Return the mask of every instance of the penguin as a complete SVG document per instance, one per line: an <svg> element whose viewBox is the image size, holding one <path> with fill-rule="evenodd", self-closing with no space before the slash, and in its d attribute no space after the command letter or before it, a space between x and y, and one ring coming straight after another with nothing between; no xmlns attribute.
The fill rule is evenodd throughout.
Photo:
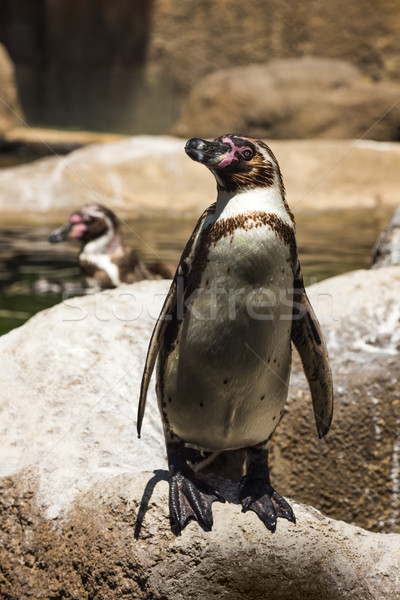
<svg viewBox="0 0 400 600"><path fill-rule="evenodd" d="M215 487L195 475L195 465L216 453L238 449L246 449L246 471L238 486L242 512L254 511L271 533L275 531L278 517L296 522L291 505L271 486L268 461L269 442L282 416L288 393L292 342L299 353L310 388L318 434L321 438L329 432L333 409L333 385L327 350L322 331L306 294L297 251L294 218L287 203L281 172L273 152L263 141L238 134L227 134L210 141L193 138L186 143L185 151L191 159L207 167L216 178L218 199L201 216L184 250L176 273L150 341L141 386L136 429L140 436L150 378L158 356L156 391L165 437L169 469L169 504L171 524L180 533L190 520L195 520L207 532L213 527L212 502L225 500Z"/></svg>
<svg viewBox="0 0 400 600"><path fill-rule="evenodd" d="M80 270L87 287L94 289L101 290L118 287L121 283L132 283L145 279L154 279L154 276L139 259L133 250L123 245L120 222L116 215L108 208L99 204L89 204L84 206L79 210L71 214L66 223L52 232L49 238L50 243L59 243L68 237L80 240L82 244L81 251L78 258Z"/></svg>

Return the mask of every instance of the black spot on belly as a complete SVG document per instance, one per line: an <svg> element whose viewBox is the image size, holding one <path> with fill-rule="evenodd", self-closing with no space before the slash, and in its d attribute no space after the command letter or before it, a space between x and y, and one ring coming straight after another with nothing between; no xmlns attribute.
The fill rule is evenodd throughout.
<svg viewBox="0 0 400 600"><path fill-rule="evenodd" d="M203 407L204 405L201 401L199 405L201 407Z"/></svg>
<svg viewBox="0 0 400 600"><path fill-rule="evenodd" d="M272 419L274 421L276 419L276 415L274 415Z"/></svg>
<svg viewBox="0 0 400 600"><path fill-rule="evenodd" d="M228 383L228 379L224 379L223 382L224 386L225 385Z"/></svg>
<svg viewBox="0 0 400 600"><path fill-rule="evenodd" d="M260 399L261 399L262 402L265 398L265 395L262 395Z"/></svg>
<svg viewBox="0 0 400 600"><path fill-rule="evenodd" d="M172 398L170 397L168 397L168 402L171 403L172 402Z"/></svg>

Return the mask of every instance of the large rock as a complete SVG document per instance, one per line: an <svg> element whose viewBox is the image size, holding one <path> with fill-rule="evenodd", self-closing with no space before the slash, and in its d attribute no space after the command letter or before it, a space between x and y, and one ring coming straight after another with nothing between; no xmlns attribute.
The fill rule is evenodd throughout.
<svg viewBox="0 0 400 600"><path fill-rule="evenodd" d="M215 179L204 167L191 161L184 153L185 140L164 136L138 136L116 142L90 146L76 151L67 156L42 159L31 164L0 170L0 215L2 219L37 222L49 221L56 222L86 202L99 202L108 206L122 217L157 214L198 216L216 198ZM367 141L302 140L298 141L275 141L271 145L281 165L290 205L296 214L304 210L328 210L357 208L369 209L398 205L400 145L395 143L382 143ZM219 129L214 135L225 133Z"/></svg>
<svg viewBox="0 0 400 600"><path fill-rule="evenodd" d="M310 300L316 310L326 336L332 368L335 388L335 406L332 427L325 439L318 440L314 422L308 388L296 353L286 413L274 436L272 453L273 481L278 489L297 499L311 504L327 514L375 531L400 531L400 393L399 374L400 340L400 267L389 267L381 269L357 271L324 281L310 288Z"/></svg>
<svg viewBox="0 0 400 600"><path fill-rule="evenodd" d="M0 476L31 467L39 471L40 479L39 496L51 516L56 515L73 501L76 496L111 472L115 474L165 466L162 432L154 394L150 394L150 407L143 433L146 443L139 442L135 432L136 402L148 341L171 281L157 281L155 287L148 281L135 286L122 286L116 290L80 298L68 299L51 309L39 313L26 324L1 338L1 353L0 368L3 391L2 400Z"/></svg>
<svg viewBox="0 0 400 600"><path fill-rule="evenodd" d="M174 134L185 137L212 137L215 131L236 132L246 132L257 137L276 139L320 138L355 138L366 137L378 140L397 140L400 123L400 86L393 83L368 81L355 66L343 61L307 57L298 59L277 60L268 64L233 68L215 72L201 79L193 88L183 107L180 119L172 130Z"/></svg>
<svg viewBox="0 0 400 600"><path fill-rule="evenodd" d="M81 298L67 299L61 304L39 314L0 340L0 371L2 383L0 446L1 506L0 591L11 600L32 597L98 598L112 600L128 594L140 598L211 598L217 596L257 599L272 593L278 599L326 598L375 599L400 595L398 535L369 533L347 524L330 520L296 502L300 499L323 506L338 518L345 518L364 525L394 531L399 529L399 445L398 338L400 267L391 267L374 271L358 271L310 287L310 296L325 329L337 392L333 429L326 440L318 443L305 382L296 364L287 412L276 433L273 450L273 482L281 493L293 497L298 526L279 520L277 533L271 536L254 514L242 515L236 499L237 486L218 480L231 504L214 505L214 531L207 535L192 523L178 539L171 534L167 516L167 484L165 453L153 385L140 442L136 437L135 418L140 379L149 337L169 285L167 281L148 281Z"/></svg>
<svg viewBox="0 0 400 600"><path fill-rule="evenodd" d="M0 89L1 93L0 102L0 142L4 133L9 130L17 124L19 120L18 117L21 117L21 111L18 99L14 67L10 57L4 46L0 43Z"/></svg>
<svg viewBox="0 0 400 600"><path fill-rule="evenodd" d="M168 490L165 471L134 474L108 475L86 495L81 496L63 520L46 518L37 503L34 480L22 477L2 479L0 499L1 536L0 559L0 594L10 600L24 600L30 598L50 598L116 600L126 598L162 600L212 600L219 598L258 600L268 598L279 600L343 600L378 600L398 597L400 593L399 535L374 534L348 524L326 518L314 509L292 502L299 524L280 521L276 533L271 535L254 514L242 514L236 500L236 488L221 479L216 482L229 500L229 504L214 504L214 529L206 534L192 522L178 539L171 533L168 516Z"/></svg>

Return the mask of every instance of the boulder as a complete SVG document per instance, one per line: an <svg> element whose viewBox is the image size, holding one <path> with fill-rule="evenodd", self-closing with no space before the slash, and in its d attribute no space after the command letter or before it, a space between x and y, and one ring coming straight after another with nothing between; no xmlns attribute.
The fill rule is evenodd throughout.
<svg viewBox="0 0 400 600"><path fill-rule="evenodd" d="M0 88L1 92L0 111L0 141L5 133L17 124L21 115L21 109L19 103L16 84L14 66L10 57L4 46L0 43Z"/></svg>
<svg viewBox="0 0 400 600"><path fill-rule="evenodd" d="M157 215L198 217L216 198L215 179L203 166L193 162L184 153L185 140L166 136L137 136L112 143L96 144L75 151L67 156L41 159L33 163L0 170L0 215L3 220L35 223L56 222L86 203L95 202L107 205L122 218ZM294 141L274 141L271 146L279 161L283 174L289 203L295 214L309 210L376 209L398 205L400 145L396 143L382 143L369 141L329 140L298 140ZM225 132L217 130L215 136Z"/></svg>
<svg viewBox="0 0 400 600"><path fill-rule="evenodd" d="M268 64L237 67L214 72L198 81L191 91L183 106L180 118L172 130L175 135L186 137L213 137L215 131L232 132L246 132L256 137L276 139L323 138L365 138L397 141L400 122L400 86L394 83L369 81L354 65L344 61L305 57L272 61Z"/></svg>
<svg viewBox="0 0 400 600"><path fill-rule="evenodd" d="M398 207L384 230L377 241L372 253L372 259L371 268L379 268L392 265L400 265L400 207Z"/></svg>
<svg viewBox="0 0 400 600"><path fill-rule="evenodd" d="M377 534L325 517L313 508L294 502L298 525L280 521L276 533L271 535L254 514L242 514L236 500L236 487L225 480L214 481L230 501L226 504L214 503L214 531L205 534L195 523L190 523L179 538L171 533L168 516L168 487L165 470L153 472L109 474L87 494L80 496L64 519L48 519L37 504L34 479L23 476L3 479L1 483L0 510L2 543L0 549L0 588L2 597L12 600L47 598L118 600L129 598L161 600L209 600L219 598L258 600L268 598L279 600L343 600L380 600L384 598L397 598L400 593L399 534Z"/></svg>
<svg viewBox="0 0 400 600"><path fill-rule="evenodd" d="M323 516L316 510L297 503L304 499L340 518L383 531L399 531L399 444L398 338L400 266L354 272L312 286L309 292L327 337L336 388L336 404L333 427L326 439L318 442L307 387L297 361L294 368L287 411L275 435L272 453L272 480L279 492L292 498L298 525L279 520L277 532L271 536L254 514L242 514L237 503L237 484L220 479L216 482L230 501L226 505L214 504L214 530L206 534L192 522L177 539L170 530L167 513L166 458L153 384L151 388L141 441L136 438L135 421L141 374L150 336L170 281L147 281L80 298L65 298L62 303L41 313L0 339L1 406L0 493L0 594L13 600L31 597L120 599L125 595L140 598L202 598L222 597L259 599L273 593L275 599L329 598L375 599L400 595L399 534L373 533Z"/></svg>
<svg viewBox="0 0 400 600"><path fill-rule="evenodd" d="M156 282L145 281L136 286L125 285L99 294L93 293L81 298L69 298L66 293L61 304L37 314L24 325L1 338L0 370L4 393L2 400L0 475L12 473L16 470L35 468L40 475L39 500L49 508L48 516L56 516L70 504L78 494L84 492L105 474L165 467L165 453L161 426L154 393L150 394L149 410L143 432L146 443L139 442L135 432L136 402L146 351L152 330L171 281L160 280Z"/></svg>
<svg viewBox="0 0 400 600"><path fill-rule="evenodd" d="M307 502L329 515L374 531L400 532L400 390L398 369L400 350L400 267L387 267L377 270L360 270L320 282L309 289L310 300L318 315L326 337L332 367L335 395L335 406L331 430L325 438L318 440L308 388L296 352L290 385L290 392L285 414L273 438L272 455L272 480L278 490L303 502Z"/></svg>

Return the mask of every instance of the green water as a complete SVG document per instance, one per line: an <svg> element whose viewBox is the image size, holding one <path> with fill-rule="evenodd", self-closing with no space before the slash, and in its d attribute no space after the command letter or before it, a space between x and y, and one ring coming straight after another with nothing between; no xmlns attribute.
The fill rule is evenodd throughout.
<svg viewBox="0 0 400 600"><path fill-rule="evenodd" d="M32 288L38 280L43 279L58 282L79 282L79 273L76 259L79 248L76 242L68 242L52 245L47 240L52 227L11 227L0 229L0 335L22 324L32 315L61 301L62 297L60 293L33 294ZM368 268L374 243L390 216L390 212L378 212L363 210L362 212L350 211L301 215L297 218L297 237L301 262L306 285L358 268ZM124 238L126 244L135 248L148 265L161 261L177 263L183 248L195 224L195 219L140 218L124 224Z"/></svg>

